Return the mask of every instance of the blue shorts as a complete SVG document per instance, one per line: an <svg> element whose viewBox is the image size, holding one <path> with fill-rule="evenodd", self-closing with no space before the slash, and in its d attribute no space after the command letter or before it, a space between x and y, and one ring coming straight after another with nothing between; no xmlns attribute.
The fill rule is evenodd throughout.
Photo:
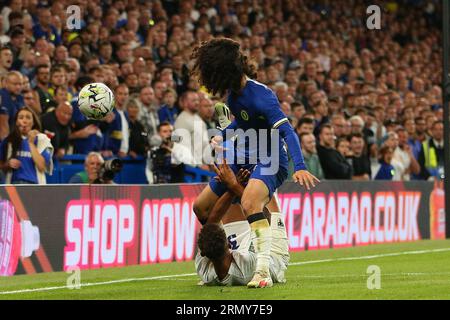
<svg viewBox="0 0 450 320"><path fill-rule="evenodd" d="M267 187L269 191L269 199L271 199L274 193L282 184L287 178L288 174L288 169L282 166L280 166L277 172L273 175L263 174L266 167L266 170L269 165L258 164L256 165L247 165L231 164L230 167L235 174L242 168L246 169L251 171L250 179L258 179L262 181ZM220 197L228 191L226 185L220 182L214 177L210 180L209 185L212 191L219 197Z"/></svg>

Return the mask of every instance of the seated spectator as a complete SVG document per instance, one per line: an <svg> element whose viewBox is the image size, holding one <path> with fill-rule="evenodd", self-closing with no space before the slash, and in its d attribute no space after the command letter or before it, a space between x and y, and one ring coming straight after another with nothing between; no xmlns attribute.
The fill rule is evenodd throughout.
<svg viewBox="0 0 450 320"><path fill-rule="evenodd" d="M42 128L43 132L50 138L55 151L53 155L57 158L62 158L66 153L69 146L70 124L72 118L73 110L71 105L66 101L60 103L54 111L48 112L41 116Z"/></svg>
<svg viewBox="0 0 450 320"><path fill-rule="evenodd" d="M180 111L178 107L176 104L177 98L177 94L175 90L171 88L169 88L164 92L163 97L163 104L159 110L158 109L158 114L160 123L167 121L173 125Z"/></svg>
<svg viewBox="0 0 450 320"><path fill-rule="evenodd" d="M310 173L320 180L324 179L324 175L317 152L316 145L316 140L315 136L311 133L304 133L300 136L300 140L305 163ZM288 175L291 176L293 175Z"/></svg>
<svg viewBox="0 0 450 320"><path fill-rule="evenodd" d="M319 135L320 143L317 147L318 154L322 168L324 173L325 179L345 179L350 180L353 174L352 167L342 154L336 150L335 145L334 134L332 126L327 123L319 128Z"/></svg>
<svg viewBox="0 0 450 320"><path fill-rule="evenodd" d="M53 166L52 162L53 148L49 138L44 134L40 133L40 123L36 114L30 108L22 107L16 114L14 118L14 126L11 132L8 136L0 145L0 167L6 174L6 183L13 184L46 184L46 179L45 172L52 174Z"/></svg>
<svg viewBox="0 0 450 320"><path fill-rule="evenodd" d="M20 73L16 71L12 71L7 73L4 81L5 87L0 90L0 141L7 137L10 132L10 128L14 127L15 121L15 116L17 112L20 108L24 106L24 101L23 97L21 93L22 89L22 77Z"/></svg>
<svg viewBox="0 0 450 320"><path fill-rule="evenodd" d="M127 109L129 120L129 127L130 131L129 142L129 154L132 158L136 158L138 156L146 156L149 147L148 142L147 133L142 125L138 120L139 108L134 100L130 100L127 105Z"/></svg>
<svg viewBox="0 0 450 320"><path fill-rule="evenodd" d="M86 157L84 164L85 170L74 175L69 181L69 183L74 184L94 184L99 177L101 167L104 162L104 160L101 154L96 152L90 152Z"/></svg>
<svg viewBox="0 0 450 320"><path fill-rule="evenodd" d="M350 144L350 148L352 155L353 175L352 180L362 180L366 181L371 179L371 164L368 155L364 153L365 142L363 137L361 134L355 133L349 137Z"/></svg>
<svg viewBox="0 0 450 320"><path fill-rule="evenodd" d="M380 166L377 173L375 177L375 180L392 180L394 176L395 172L395 170L391 163L393 155L393 149L386 145L382 147L381 147L379 151L379 158Z"/></svg>

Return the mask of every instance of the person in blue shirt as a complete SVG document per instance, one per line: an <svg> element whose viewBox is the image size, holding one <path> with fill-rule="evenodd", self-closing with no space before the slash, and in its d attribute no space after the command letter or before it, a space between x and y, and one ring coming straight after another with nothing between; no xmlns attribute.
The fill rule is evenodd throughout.
<svg viewBox="0 0 450 320"><path fill-rule="evenodd" d="M222 133L222 140L229 140L231 135L236 135L236 129L242 129L245 133L240 135L244 136L253 129L258 142L256 149L250 142L244 153L246 159L237 162L255 162L255 166L241 199L241 204L252 230L252 239L257 255L257 265L254 277L246 286L253 288L269 287L273 284L269 271L271 239L271 228L263 212L264 207L268 204L275 191L287 178L288 157L284 147L285 142L295 166L293 180L308 189L320 181L307 171L303 158L298 137L285 115L281 110L279 102L274 92L264 85L252 79L256 74L256 68L241 51L239 43L230 39L218 38L203 43L192 52L193 65L192 73L211 94L227 98L227 103L235 119ZM209 212L214 204L227 188L220 188L218 193L209 185L202 192L194 203L194 210L197 216L203 216L204 212ZM240 168L235 164L231 166L234 172Z"/></svg>
<svg viewBox="0 0 450 320"><path fill-rule="evenodd" d="M158 115L160 123L166 122L166 121L173 125L174 125L176 119L180 111L177 105L175 104L177 100L177 94L175 90L171 88L167 88L163 95L163 104L158 111Z"/></svg>
<svg viewBox="0 0 450 320"><path fill-rule="evenodd" d="M395 174L395 170L391 163L394 152L393 149L387 146L383 146L379 151L380 165L380 167L374 179L377 180L392 180Z"/></svg>
<svg viewBox="0 0 450 320"><path fill-rule="evenodd" d="M45 135L40 133L40 123L34 111L26 107L22 107L17 113L14 119L16 124L13 129L6 139L0 145L0 167L6 174L6 183L17 184L46 184L45 172L51 172L53 148L49 138Z"/></svg>
<svg viewBox="0 0 450 320"><path fill-rule="evenodd" d="M5 78L5 87L0 90L0 141L4 139L9 133L14 123L14 118L16 114L18 109L24 106L24 101L23 97L21 93L22 89L22 77L20 73L16 71L8 72Z"/></svg>
<svg viewBox="0 0 450 320"><path fill-rule="evenodd" d="M55 26L51 25L51 13L49 9L44 7L38 8L38 22L33 27L33 36L35 39L44 38L48 41L53 43L57 47L61 42L61 36Z"/></svg>

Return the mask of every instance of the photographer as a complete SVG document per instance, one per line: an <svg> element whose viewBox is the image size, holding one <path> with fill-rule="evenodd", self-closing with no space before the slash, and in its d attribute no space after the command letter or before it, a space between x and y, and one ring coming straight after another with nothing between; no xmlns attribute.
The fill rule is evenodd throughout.
<svg viewBox="0 0 450 320"><path fill-rule="evenodd" d="M74 184L114 184L113 180L115 176L115 174L121 171L123 164L120 159L112 159L105 162L103 158L100 153L94 152L90 152L87 156L84 163L85 171L80 172L74 175L69 181L69 183Z"/></svg>
<svg viewBox="0 0 450 320"><path fill-rule="evenodd" d="M168 122L163 122L157 126L157 134L150 138L150 147L151 145L147 168L147 178L150 184L157 183L175 183L184 182L184 165L193 165L194 161L189 150L178 142L173 141L177 139L172 138L173 126Z"/></svg>
<svg viewBox="0 0 450 320"><path fill-rule="evenodd" d="M85 171L80 172L71 177L68 183L75 184L93 184L98 179L101 167L104 163L104 160L100 153L94 152L90 152L86 157L84 165Z"/></svg>

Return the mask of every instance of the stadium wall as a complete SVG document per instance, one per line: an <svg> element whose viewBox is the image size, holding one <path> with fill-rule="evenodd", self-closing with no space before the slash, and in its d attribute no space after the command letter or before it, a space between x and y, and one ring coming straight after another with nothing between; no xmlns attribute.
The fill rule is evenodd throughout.
<svg viewBox="0 0 450 320"><path fill-rule="evenodd" d="M179 185L144 186L53 185L45 186L0 186L0 275L61 271L74 268L89 269L192 260L196 253L196 235L200 227L192 211L193 202L205 184L183 184ZM428 182L358 182L329 181L320 184L313 192L305 192L293 183L285 183L279 190L280 203L285 220L291 250L295 251L368 245L373 244L444 238L445 226L444 193L440 184ZM39 237L36 241L36 233L24 228L22 221L28 221L39 229ZM33 242L38 241L39 248L29 257L19 258L33 247Z"/></svg>

